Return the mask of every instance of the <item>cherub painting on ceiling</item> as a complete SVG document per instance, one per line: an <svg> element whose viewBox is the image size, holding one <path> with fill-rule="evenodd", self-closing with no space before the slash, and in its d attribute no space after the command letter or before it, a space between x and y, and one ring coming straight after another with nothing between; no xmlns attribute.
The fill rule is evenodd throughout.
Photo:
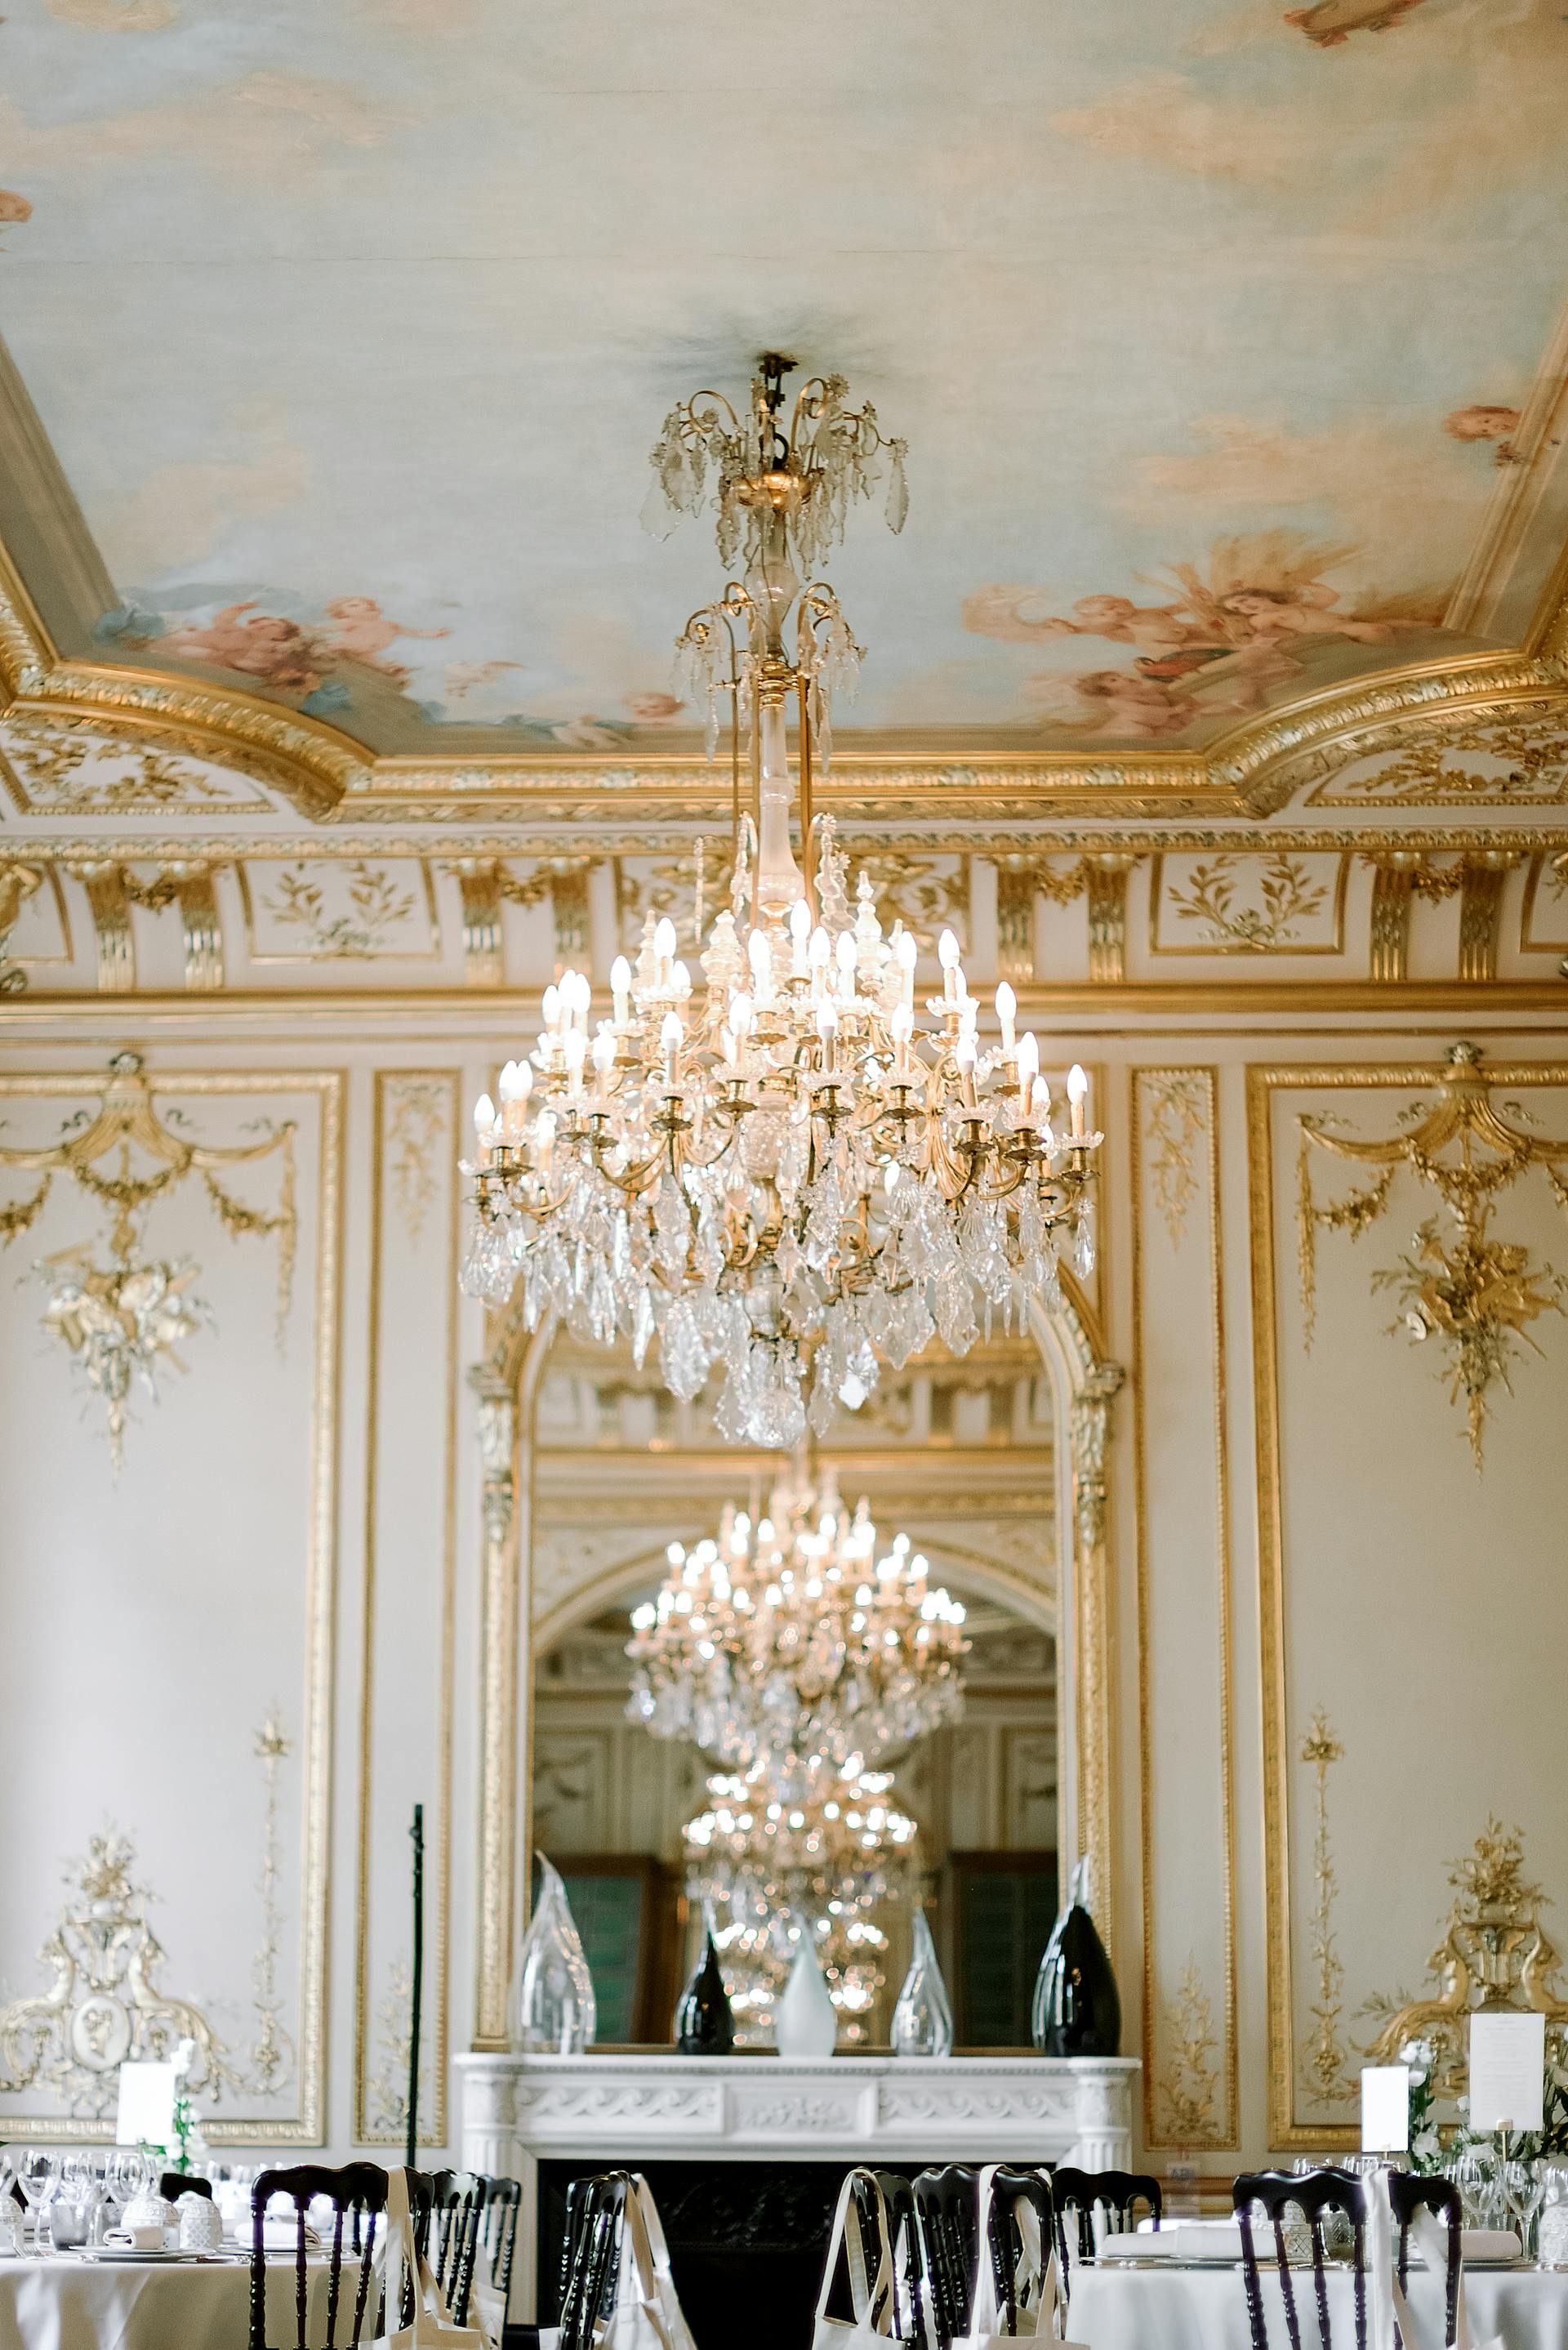
<svg viewBox="0 0 1568 2350"><path fill-rule="evenodd" d="M1423 4L1423 0L1316 0L1316 5L1285 11L1284 22L1302 30L1316 46L1326 48L1345 44L1354 30L1382 31L1392 27Z"/></svg>
<svg viewBox="0 0 1568 2350"><path fill-rule="evenodd" d="M448 716L446 703L415 699L410 691L415 672L388 656L399 639L441 640L452 635L448 628L421 629L392 619L376 598L343 596L326 602L317 619L294 619L266 607L292 599L258 594L247 599L193 608L186 619L127 604L105 616L96 629L101 642L130 651L217 667L310 716L335 717L353 712L358 686L382 695L389 686L431 721ZM493 721L539 743L571 748L609 748L622 741L631 731L625 723L587 716L559 720L510 712ZM453 702L517 663L448 663L445 672L448 694Z"/></svg>
<svg viewBox="0 0 1568 2350"><path fill-rule="evenodd" d="M1312 542L1297 531L1282 529L1217 541L1205 576L1193 564L1172 564L1167 578L1147 580L1163 600L1141 604L1126 596L1097 593L1076 600L1070 618L1044 612L1042 590L1025 587L989 586L966 598L963 621L970 631L1007 641L1034 643L1081 636L1131 648L1131 664L1074 671L1044 671L1024 681L1023 692L1041 711L1041 723L1146 739L1179 735L1207 721L1261 710L1293 683L1299 687L1314 645L1336 640L1384 644L1407 629L1437 625L1443 598L1432 593L1356 600L1352 609L1324 577L1358 550Z"/></svg>

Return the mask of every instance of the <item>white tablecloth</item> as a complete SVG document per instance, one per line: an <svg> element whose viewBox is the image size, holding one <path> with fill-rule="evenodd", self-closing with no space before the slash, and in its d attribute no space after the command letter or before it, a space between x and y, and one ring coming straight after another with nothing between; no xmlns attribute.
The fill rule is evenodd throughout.
<svg viewBox="0 0 1568 2350"><path fill-rule="evenodd" d="M0 2350L245 2350L248 2329L250 2268L248 2261L155 2264L88 2261L61 2257L41 2260L0 2257ZM295 2262L287 2258L268 2263L269 2341L294 2344ZM323 2341L329 2262L309 2263L311 2340ZM342 2343L351 2331L352 2293L357 2289L358 2265L346 2261L337 2331Z"/></svg>
<svg viewBox="0 0 1568 2350"><path fill-rule="evenodd" d="M1067 2336L1090 2350L1251 2350L1243 2277L1239 2268L1125 2270L1074 2267ZM1508 2350L1568 2350L1568 2272L1478 2272L1466 2274L1466 2302L1473 2331L1480 2339L1500 2334ZM1431 2350L1443 2342L1441 2282L1417 2270L1410 2276L1411 2312ZM1354 2285L1349 2272L1333 2272L1329 2277L1334 2344L1354 2350ZM1303 2343L1316 2350L1317 2332L1311 2272L1294 2281ZM1265 2276L1263 2282L1270 2345L1286 2350L1287 2339L1277 2280Z"/></svg>

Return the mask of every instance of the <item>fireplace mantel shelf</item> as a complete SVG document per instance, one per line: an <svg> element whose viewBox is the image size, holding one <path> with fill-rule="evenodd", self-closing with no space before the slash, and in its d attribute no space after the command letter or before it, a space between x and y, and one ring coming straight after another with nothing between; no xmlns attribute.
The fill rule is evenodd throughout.
<svg viewBox="0 0 1568 2350"><path fill-rule="evenodd" d="M1140 2064L1132 2058L1046 2059L1022 2053L915 2060L852 2053L813 2064L771 2056L687 2057L670 2053L537 2056L481 2052L459 2055L462 2164L470 2169L524 2180L524 2305L532 2305L532 2216L539 2159L576 2159L630 2168L656 2160L937 2163L970 2159L1071 2162L1092 2170L1131 2166L1133 2087Z"/></svg>

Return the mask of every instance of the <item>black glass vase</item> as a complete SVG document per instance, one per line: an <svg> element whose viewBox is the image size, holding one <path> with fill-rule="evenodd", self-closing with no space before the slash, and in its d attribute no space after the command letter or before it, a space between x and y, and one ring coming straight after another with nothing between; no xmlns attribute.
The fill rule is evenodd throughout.
<svg viewBox="0 0 1568 2350"><path fill-rule="evenodd" d="M700 2055L729 2054L735 2044L733 2015L724 1984L711 1925L705 1932L702 1952L677 2005L674 2022L676 2048L679 2054Z"/></svg>
<svg viewBox="0 0 1568 2350"><path fill-rule="evenodd" d="M1048 2057L1113 2056L1118 2054L1121 2025L1120 1998L1110 1960L1086 1906L1087 1861L1075 1870L1067 1903L1058 1917L1041 1962L1033 2005L1033 2037L1035 2047Z"/></svg>

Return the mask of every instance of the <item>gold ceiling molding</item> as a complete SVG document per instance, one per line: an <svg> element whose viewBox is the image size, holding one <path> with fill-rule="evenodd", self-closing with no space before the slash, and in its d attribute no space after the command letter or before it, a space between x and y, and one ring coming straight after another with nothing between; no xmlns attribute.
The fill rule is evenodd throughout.
<svg viewBox="0 0 1568 2350"><path fill-rule="evenodd" d="M157 671L61 657L9 556L0 547L0 704L22 720L91 720L104 734L138 737L142 747L195 754L270 784L312 821L334 824L417 820L444 826L471 821L482 809L490 823L530 824L548 811L600 826L632 792L642 817L670 827L714 815L723 793L715 771L691 753L597 754L572 760L538 753L455 753L441 757L373 754L334 728L237 688ZM1516 710L1560 711L1568 727L1568 608L1560 603L1538 634L1539 650L1469 654L1450 662L1424 663L1318 692L1289 706L1248 718L1201 753L1157 753L1123 760L991 749L957 759L940 740L912 738L911 748L874 754L846 744L816 796L846 827L927 829L934 817L1014 823L1076 814L1127 818L1207 814L1266 815L1374 745L1377 731L1417 716L1438 726L1501 718Z"/></svg>
<svg viewBox="0 0 1568 2350"><path fill-rule="evenodd" d="M42 887L46 877L45 868L11 859L0 859L0 994L14 994L22 992L27 984L26 972L19 962L11 960L9 954L11 936L22 910L27 899Z"/></svg>

